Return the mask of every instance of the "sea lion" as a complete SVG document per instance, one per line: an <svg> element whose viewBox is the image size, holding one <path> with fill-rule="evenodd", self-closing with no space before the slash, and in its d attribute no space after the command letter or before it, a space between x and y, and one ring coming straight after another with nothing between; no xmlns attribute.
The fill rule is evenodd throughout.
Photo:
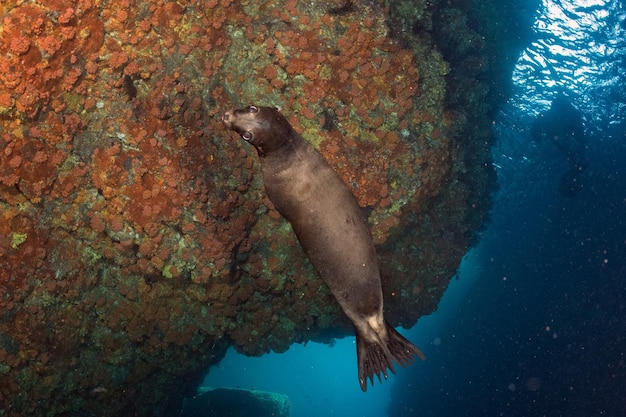
<svg viewBox="0 0 626 417"><path fill-rule="evenodd" d="M425 360L424 354L386 322L383 315L383 297L377 257L367 222L350 190L318 151L295 131L285 117L274 108L251 106L245 108L226 112L222 119L223 123L255 147L260 158L264 183L267 195L279 212L290 222L305 253L353 324L356 332L359 383L362 390L366 391L368 378L373 385L374 375L381 381L381 372L387 380L387 368L395 373L392 361L403 366L412 363L414 355Z"/></svg>

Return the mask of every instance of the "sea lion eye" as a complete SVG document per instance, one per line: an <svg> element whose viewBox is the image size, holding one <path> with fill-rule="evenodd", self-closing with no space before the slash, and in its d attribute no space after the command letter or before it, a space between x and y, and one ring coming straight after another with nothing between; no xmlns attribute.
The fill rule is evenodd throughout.
<svg viewBox="0 0 626 417"><path fill-rule="evenodd" d="M248 109L249 112L252 113L257 113L259 110L259 108L255 106L249 106Z"/></svg>
<svg viewBox="0 0 626 417"><path fill-rule="evenodd" d="M244 131L241 136L244 140L249 141L253 138L253 133L249 131Z"/></svg>

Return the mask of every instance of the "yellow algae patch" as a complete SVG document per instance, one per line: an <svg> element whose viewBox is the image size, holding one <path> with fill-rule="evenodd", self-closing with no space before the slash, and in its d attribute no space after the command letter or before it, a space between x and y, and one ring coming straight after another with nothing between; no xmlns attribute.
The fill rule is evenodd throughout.
<svg viewBox="0 0 626 417"><path fill-rule="evenodd" d="M11 247L16 250L19 246L25 242L27 238L27 234L14 233L12 234Z"/></svg>

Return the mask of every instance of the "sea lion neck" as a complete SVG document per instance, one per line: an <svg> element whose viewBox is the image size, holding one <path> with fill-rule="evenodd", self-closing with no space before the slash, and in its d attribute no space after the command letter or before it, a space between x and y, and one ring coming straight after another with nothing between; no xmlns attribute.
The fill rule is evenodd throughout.
<svg viewBox="0 0 626 417"><path fill-rule="evenodd" d="M295 130L291 129L289 133L278 138L274 138L270 142L274 145L267 149L265 148L262 156L259 152L260 157L267 160L269 159L288 160L297 157L299 151L303 149L305 141Z"/></svg>

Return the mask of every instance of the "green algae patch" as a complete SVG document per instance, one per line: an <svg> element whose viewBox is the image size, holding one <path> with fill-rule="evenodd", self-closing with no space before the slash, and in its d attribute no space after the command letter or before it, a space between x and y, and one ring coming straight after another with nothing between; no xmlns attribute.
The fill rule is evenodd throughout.
<svg viewBox="0 0 626 417"><path fill-rule="evenodd" d="M27 234L22 234L13 232L11 240L11 248L16 249L21 245L27 240Z"/></svg>

